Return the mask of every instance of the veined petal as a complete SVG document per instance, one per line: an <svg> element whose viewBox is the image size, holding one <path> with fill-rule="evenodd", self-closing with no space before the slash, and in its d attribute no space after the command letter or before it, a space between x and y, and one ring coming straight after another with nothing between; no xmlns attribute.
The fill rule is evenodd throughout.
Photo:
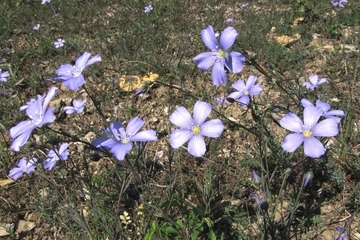
<svg viewBox="0 0 360 240"><path fill-rule="evenodd" d="M66 106L62 109L67 113L65 114L71 114L75 112L75 108L71 106Z"/></svg>
<svg viewBox="0 0 360 240"><path fill-rule="evenodd" d="M138 132L145 122L141 118L137 117L133 117L127 125L126 130L126 135L130 137L135 135Z"/></svg>
<svg viewBox="0 0 360 240"><path fill-rule="evenodd" d="M152 141L156 141L158 140L156 134L157 133L153 130L146 130L138 133L129 139L134 142L143 142Z"/></svg>
<svg viewBox="0 0 360 240"><path fill-rule="evenodd" d="M85 81L84 82L84 77L81 73L78 77L74 77L63 82L64 85L71 90L76 91L83 85Z"/></svg>
<svg viewBox="0 0 360 240"><path fill-rule="evenodd" d="M226 51L233 45L238 34L234 27L228 27L221 33L220 40L220 48L225 51Z"/></svg>
<svg viewBox="0 0 360 240"><path fill-rule="evenodd" d="M102 60L100 55L98 55L100 54L96 55L89 59L88 63L87 61L85 68L86 67L95 63L96 62L98 62Z"/></svg>
<svg viewBox="0 0 360 240"><path fill-rule="evenodd" d="M316 103L316 107L318 107L322 109L324 113L325 112L326 112L330 110L331 106L331 105L325 102L320 101L322 100L317 100Z"/></svg>
<svg viewBox="0 0 360 240"><path fill-rule="evenodd" d="M58 160L56 159L58 158L49 158L45 160L44 160L43 164L44 168L48 170L52 170L53 166L54 167Z"/></svg>
<svg viewBox="0 0 360 240"><path fill-rule="evenodd" d="M226 83L227 81L227 76L224 69L224 65L220 60L216 62L215 63L212 70L212 80L214 85L221 85Z"/></svg>
<svg viewBox="0 0 360 240"><path fill-rule="evenodd" d="M331 137L337 135L339 131L338 127L338 123L333 119L325 119L317 124L311 129L313 137L314 136L327 137Z"/></svg>
<svg viewBox="0 0 360 240"><path fill-rule="evenodd" d="M73 66L70 64L63 64L65 65L61 65L55 72L57 76L71 76L71 73L73 69ZM52 80L54 79L50 79L48 80Z"/></svg>
<svg viewBox="0 0 360 240"><path fill-rule="evenodd" d="M304 99L301 100L301 103L303 107L312 106L314 106L309 100L304 98Z"/></svg>
<svg viewBox="0 0 360 240"><path fill-rule="evenodd" d="M238 80L234 83L233 82L232 87L240 92L243 92L245 89L245 84L243 80L240 79Z"/></svg>
<svg viewBox="0 0 360 240"><path fill-rule="evenodd" d="M218 42L215 36L214 30L212 26L209 25L209 26L201 31L202 40L206 47L207 47L213 51L218 51Z"/></svg>
<svg viewBox="0 0 360 240"><path fill-rule="evenodd" d="M220 119L213 119L211 120L210 120L201 125L201 129L200 134L207 137L218 138L222 133L224 129L224 126Z"/></svg>
<svg viewBox="0 0 360 240"><path fill-rule="evenodd" d="M314 85L317 86L318 84L318 75L314 74L315 75L310 75L309 78L310 82Z"/></svg>
<svg viewBox="0 0 360 240"><path fill-rule="evenodd" d="M14 140L13 141L10 147L13 151L20 151L20 148L26 143L30 136L30 135L35 128L35 127L33 128L28 130L24 132L20 135Z"/></svg>
<svg viewBox="0 0 360 240"><path fill-rule="evenodd" d="M325 112L327 113L323 115L326 117L327 116L337 115L338 116L346 116L345 112L342 110L332 110L327 112Z"/></svg>
<svg viewBox="0 0 360 240"><path fill-rule="evenodd" d="M204 155L206 151L206 147L205 142L202 136L198 134L199 135L194 135L190 140L188 144L188 152L192 155L196 157L200 157Z"/></svg>
<svg viewBox="0 0 360 240"><path fill-rule="evenodd" d="M262 88L260 84L257 84L255 85L248 90L249 91L249 95L254 96L260 94L262 90Z"/></svg>
<svg viewBox="0 0 360 240"><path fill-rule="evenodd" d="M38 127L42 127L42 125L47 123L51 123L55 121L56 117L53 112L55 109L55 107L52 107L48 109L45 113L43 117L41 122L36 126Z"/></svg>
<svg viewBox="0 0 360 240"><path fill-rule="evenodd" d="M187 129L191 129L194 124L194 122L190 114L183 106L178 106L175 111L171 114L169 118L171 122L181 128Z"/></svg>
<svg viewBox="0 0 360 240"><path fill-rule="evenodd" d="M16 167L12 169L9 172L8 176L14 180L16 181L19 178L24 174L23 170L20 168Z"/></svg>
<svg viewBox="0 0 360 240"><path fill-rule="evenodd" d="M306 156L310 157L317 158L324 154L326 150L322 144L318 139L314 137L311 137L304 140L304 152Z"/></svg>
<svg viewBox="0 0 360 240"><path fill-rule="evenodd" d="M304 138L302 134L300 133L292 133L294 134L290 134L285 137L282 146L283 150L287 152L293 152L304 142Z"/></svg>
<svg viewBox="0 0 360 240"><path fill-rule="evenodd" d="M235 100L239 99L242 95L243 97L243 92L239 92L237 91L232 93L226 98L231 98Z"/></svg>
<svg viewBox="0 0 360 240"><path fill-rule="evenodd" d="M303 129L303 124L301 120L298 116L293 113L289 113L279 121L279 124L284 128L293 132L300 133Z"/></svg>
<svg viewBox="0 0 360 240"><path fill-rule="evenodd" d="M59 154L62 155L67 149L69 145L68 143L62 143L59 148Z"/></svg>
<svg viewBox="0 0 360 240"><path fill-rule="evenodd" d="M110 152L114 155L116 159L121 161L125 159L125 155L131 151L132 147L132 143L130 142L126 144L117 144L113 147L111 148Z"/></svg>
<svg viewBox="0 0 360 240"><path fill-rule="evenodd" d="M253 75L250 75L247 80L245 86L245 87L248 91L254 84L257 79L257 77Z"/></svg>
<svg viewBox="0 0 360 240"><path fill-rule="evenodd" d="M245 62L245 56L238 52L230 52L230 53L225 62L225 65L231 72L236 73L237 73L241 72L244 66Z"/></svg>
<svg viewBox="0 0 360 240"><path fill-rule="evenodd" d="M318 81L318 85L322 84L328 81L327 80L326 78L322 78Z"/></svg>
<svg viewBox="0 0 360 240"><path fill-rule="evenodd" d="M194 105L193 117L195 124L199 126L204 123L206 119L209 115L211 112L212 108L210 104L199 100Z"/></svg>
<svg viewBox="0 0 360 240"><path fill-rule="evenodd" d="M105 137L101 137L94 140L93 140L91 144L96 147L102 150L105 149L110 149L116 145L117 144L118 144L117 142L110 138Z"/></svg>
<svg viewBox="0 0 360 240"><path fill-rule="evenodd" d="M250 98L249 95L244 95L241 97L240 98L238 102L241 106L248 106L250 102Z"/></svg>
<svg viewBox="0 0 360 240"><path fill-rule="evenodd" d="M313 126L317 124L320 118L323 113L324 112L320 109L316 107L310 106L308 106L304 108L304 123L305 127L312 128L313 128Z"/></svg>
<svg viewBox="0 0 360 240"><path fill-rule="evenodd" d="M184 129L177 129L173 131L172 132L170 135L170 144L172 148L176 149L183 145L186 142L190 139L193 135L191 131L192 130Z"/></svg>
<svg viewBox="0 0 360 240"><path fill-rule="evenodd" d="M11 138L13 139L17 137L27 131L31 130L31 131L36 128L37 124L31 121L22 121L15 126L11 128L10 129L9 133Z"/></svg>
<svg viewBox="0 0 360 240"><path fill-rule="evenodd" d="M202 70L206 71L207 70L214 65L214 64L218 58L213 52L203 52L205 53L201 53L194 58L193 60L198 67Z"/></svg>
<svg viewBox="0 0 360 240"><path fill-rule="evenodd" d="M42 112L44 113L53 97L54 97L59 90L57 87L51 87L50 89L44 98L43 106L43 110Z"/></svg>
<svg viewBox="0 0 360 240"><path fill-rule="evenodd" d="M91 53L87 52L86 52L78 58L75 63L75 66L80 69L81 69L81 72L87 65L87 63L91 55Z"/></svg>

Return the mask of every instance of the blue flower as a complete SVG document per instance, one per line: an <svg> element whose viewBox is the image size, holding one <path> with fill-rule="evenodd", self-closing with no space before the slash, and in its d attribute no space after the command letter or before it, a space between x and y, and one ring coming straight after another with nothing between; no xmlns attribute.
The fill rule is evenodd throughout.
<svg viewBox="0 0 360 240"><path fill-rule="evenodd" d="M347 3L347 0L339 0L337 1L333 2L335 1L330 1L333 6L335 7L339 7L344 8L344 3Z"/></svg>
<svg viewBox="0 0 360 240"><path fill-rule="evenodd" d="M19 123L15 126L10 129L10 136L12 139L12 143L10 148L15 151L19 151L20 149L26 142L30 136L31 132L36 128L40 128L44 124L53 122L56 118L53 112L56 109L53 107L47 109L49 104L51 100L59 90L57 87L52 87L46 95L42 96L38 95L36 99L32 99L25 105L20 108L20 110L26 110L26 115L31 119L29 120L23 121Z"/></svg>
<svg viewBox="0 0 360 240"><path fill-rule="evenodd" d="M341 116L341 117L346 116L345 112L342 110L331 110L331 105L327 103L320 101L322 100L317 100L316 103L316 107L317 107L322 110L323 114L322 115L323 117L332 119L336 120L337 123L340 123L341 119L342 118L338 117L336 116ZM307 106L314 106L310 101L306 99L302 99L301 102L302 106L306 107Z"/></svg>
<svg viewBox="0 0 360 240"><path fill-rule="evenodd" d="M247 106L250 102L250 96L259 95L262 90L262 88L260 84L258 84L254 85L257 78L256 76L250 75L246 83L242 80L240 79L233 84L232 83L232 87L239 91L237 91L232 93L227 97L233 99L238 100L238 103L243 106Z"/></svg>
<svg viewBox="0 0 360 240"><path fill-rule="evenodd" d="M347 234L345 230L345 229L339 226L337 226L336 229L339 233L339 236L336 238L339 240L345 240L346 236L347 238Z"/></svg>
<svg viewBox="0 0 360 240"><path fill-rule="evenodd" d="M33 158L28 161L26 161L28 160L24 157L20 159L18 164L16 165L19 167L13 167L15 168L11 169L8 176L14 180L16 180L24 174L24 173L29 174L35 170L35 163L37 162L37 158Z"/></svg>
<svg viewBox="0 0 360 240"><path fill-rule="evenodd" d="M97 55L91 58L90 59L91 53L87 52L84 53L84 54L77 59L74 66L70 64L61 65L59 69L56 70L56 74L58 77L51 79L46 79L48 80L52 80L56 81L63 82L64 85L71 90L75 91L79 89L84 83L85 82L84 77L82 73L85 68L90 65L91 65L96 62L101 61L101 59L100 55Z"/></svg>
<svg viewBox="0 0 360 240"><path fill-rule="evenodd" d="M153 10L153 6L151 5L147 5L149 6L145 6L145 8L144 12L147 13L151 12Z"/></svg>
<svg viewBox="0 0 360 240"><path fill-rule="evenodd" d="M54 46L55 48L59 48L64 46L65 40L64 40L60 38L58 39L54 42Z"/></svg>
<svg viewBox="0 0 360 240"><path fill-rule="evenodd" d="M339 131L337 122L333 119L326 119L318 123L322 113L321 109L311 106L307 106L304 110L304 122L296 115L292 113L289 113L279 121L280 125L284 128L293 132L295 132L286 136L283 142L282 147L286 152L293 152L304 142L304 152L306 156L314 158L318 158L324 154L326 150L322 144L316 137L331 137L337 135Z"/></svg>
<svg viewBox="0 0 360 240"><path fill-rule="evenodd" d="M304 82L303 85L305 87L308 89L313 90L316 88L317 88L322 84L328 81L327 80L326 78L321 78L320 81L318 75L314 74L315 75L310 75L309 78L310 82Z"/></svg>
<svg viewBox="0 0 360 240"><path fill-rule="evenodd" d="M181 128L173 131L170 136L170 144L174 149L178 148L184 144L185 142L189 141L188 148L188 152L192 155L198 157L203 156L206 151L206 146L203 137L204 136L215 138L219 137L223 131L224 127L223 123L219 119L215 119L205 122L212 109L210 104L202 101L197 101L194 106L193 117L191 117L190 113L182 106L178 107L170 116L170 121Z"/></svg>
<svg viewBox="0 0 360 240"><path fill-rule="evenodd" d="M67 160L67 159L69 155L68 148L69 144L67 143L62 143L60 146L59 150L55 149L54 150L50 150L47 154L48 158L43 162L43 165L45 169L52 170L52 169L59 160Z"/></svg>
<svg viewBox="0 0 360 240"><path fill-rule="evenodd" d="M220 37L220 44L215 35L214 30L212 26L209 26L201 31L202 39L204 43L211 51L199 54L193 60L198 67L202 70L207 70L212 67L212 80L214 85L221 85L227 82L227 76L224 67L225 67L230 71L234 73L239 73L243 69L245 58L241 53L237 52L228 52L230 47L234 44L235 39L238 34L236 30L232 27L227 27L222 33Z"/></svg>
<svg viewBox="0 0 360 240"><path fill-rule="evenodd" d="M66 106L62 109L67 112L65 113L67 114L71 114L75 112L78 114L79 114L84 110L84 106L87 100L86 99L82 100L78 99L80 100L74 99L72 104L74 105L72 106Z"/></svg>
<svg viewBox="0 0 360 240"><path fill-rule="evenodd" d="M117 160L124 160L126 154L130 152L132 148L132 142L138 142L157 141L156 131L152 130L147 130L138 132L145 122L138 117L134 117L136 118L131 119L127 126L125 131L124 125L117 121L113 122L104 132L105 137L101 137L92 141L92 145L100 149L104 149L109 150L114 155Z"/></svg>

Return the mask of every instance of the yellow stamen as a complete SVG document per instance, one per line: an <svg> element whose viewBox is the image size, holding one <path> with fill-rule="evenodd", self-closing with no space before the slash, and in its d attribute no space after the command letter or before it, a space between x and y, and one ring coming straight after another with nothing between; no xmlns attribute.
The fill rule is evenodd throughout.
<svg viewBox="0 0 360 240"><path fill-rule="evenodd" d="M192 129L192 133L195 135L199 134L200 132L200 127L198 126L194 126Z"/></svg>
<svg viewBox="0 0 360 240"><path fill-rule="evenodd" d="M303 136L306 138L308 138L312 136L312 132L309 130L304 130L303 132Z"/></svg>

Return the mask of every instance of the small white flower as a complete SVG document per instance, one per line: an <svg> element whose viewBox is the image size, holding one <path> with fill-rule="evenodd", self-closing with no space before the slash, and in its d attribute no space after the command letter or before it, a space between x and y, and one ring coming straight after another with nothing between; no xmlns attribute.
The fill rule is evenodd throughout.
<svg viewBox="0 0 360 240"><path fill-rule="evenodd" d="M42 3L40 4L50 3L51 0L42 0Z"/></svg>
<svg viewBox="0 0 360 240"><path fill-rule="evenodd" d="M147 13L151 12L153 10L153 6L151 5L147 5L149 6L145 6L145 8L144 12Z"/></svg>
<svg viewBox="0 0 360 240"><path fill-rule="evenodd" d="M38 24L34 25L32 29L35 31L38 31L40 27L40 26L39 22Z"/></svg>

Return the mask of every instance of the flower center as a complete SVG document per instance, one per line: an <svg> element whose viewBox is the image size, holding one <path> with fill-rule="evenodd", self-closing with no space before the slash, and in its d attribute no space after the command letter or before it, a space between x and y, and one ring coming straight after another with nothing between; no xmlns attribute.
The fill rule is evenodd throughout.
<svg viewBox="0 0 360 240"><path fill-rule="evenodd" d="M31 122L33 122L37 124L37 125L41 123L43 117L42 116L42 111L40 111L36 110L34 114L28 116L31 118Z"/></svg>
<svg viewBox="0 0 360 240"><path fill-rule="evenodd" d="M200 127L196 125L194 127L193 125L192 132L195 136L196 135L200 133Z"/></svg>
<svg viewBox="0 0 360 240"><path fill-rule="evenodd" d="M121 139L121 143L124 144L126 144L130 142L130 139L128 138L123 138L125 139Z"/></svg>
<svg viewBox="0 0 360 240"><path fill-rule="evenodd" d="M82 71L81 69L75 66L72 67L74 68L73 71L71 73L73 77L77 77L81 75Z"/></svg>
<svg viewBox="0 0 360 240"><path fill-rule="evenodd" d="M220 49L218 52L218 57L221 58L226 58L227 54L228 53Z"/></svg>
<svg viewBox="0 0 360 240"><path fill-rule="evenodd" d="M244 90L243 91L244 96L245 95L249 95L249 93L247 89L246 89Z"/></svg>
<svg viewBox="0 0 360 240"><path fill-rule="evenodd" d="M306 138L310 138L312 135L312 134L311 130L307 129L306 128L303 132L303 136Z"/></svg>

